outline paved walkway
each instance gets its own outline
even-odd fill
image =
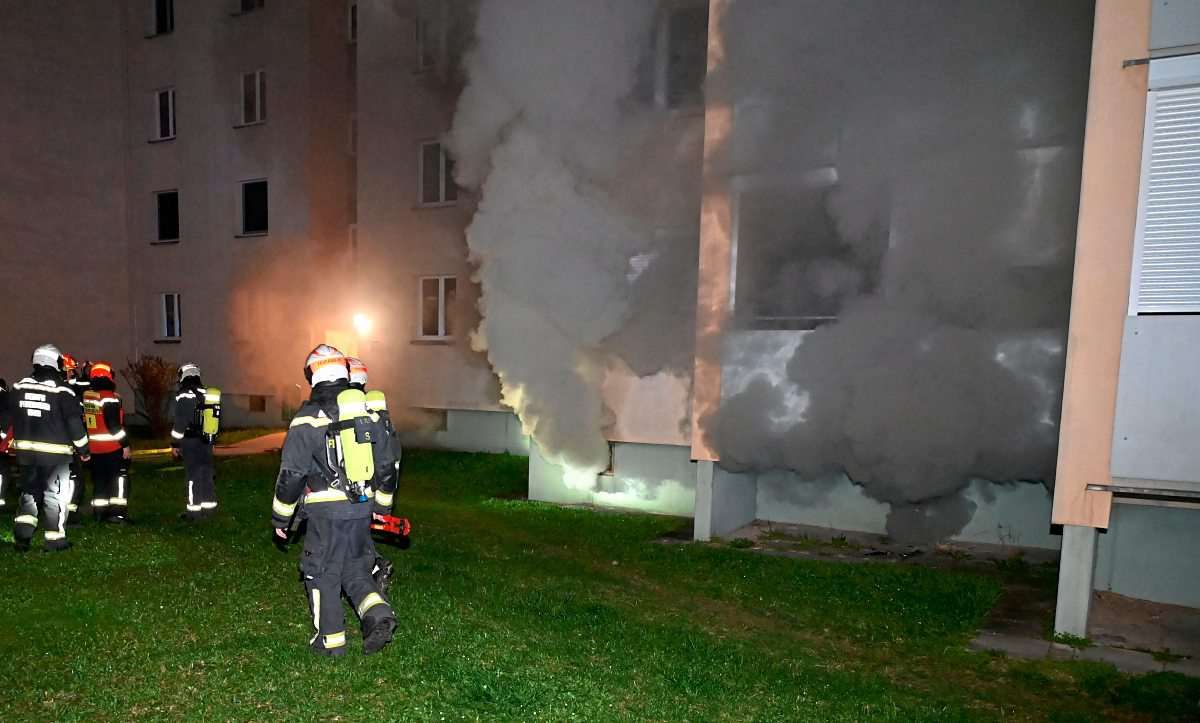
[[[279,451],[282,447],[286,432],[281,431],[239,442],[228,446],[217,445],[214,449],[214,454],[218,456],[240,456]]]
[[[214,449],[215,456],[246,456],[277,451],[281,449],[286,432],[281,431],[242,441],[229,445],[217,445]],[[170,447],[165,448],[137,450],[133,452],[133,457],[143,457],[170,454]]]

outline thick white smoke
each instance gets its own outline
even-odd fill
[[[658,288],[664,295],[694,287],[695,227],[698,218],[696,164],[700,147],[695,120],[681,122],[637,97],[657,15],[655,4],[644,0],[598,0],[580,3],[551,0],[485,0],[478,8],[475,45],[466,62],[468,84],[460,100],[450,138],[459,184],[480,190],[480,204],[466,235],[482,289],[482,322],[474,338],[500,378],[505,402],[513,407],[548,457],[578,470],[599,471],[608,465],[608,448],[603,431],[610,419],[599,390],[610,354],[619,352],[639,374],[690,361],[691,311],[686,305],[647,304]],[[670,332],[656,338],[644,332],[651,320]],[[667,282],[651,288],[648,279]]]
[[[782,375],[758,376],[725,401],[714,429],[723,464],[735,468],[787,468],[810,480],[843,471],[874,498],[893,504],[888,531],[906,539],[945,537],[963,528],[974,508],[959,495],[972,478],[1049,480],[1053,475],[1089,53],[1091,2],[956,0],[757,1],[732,3],[726,20],[728,59],[721,81],[741,121],[730,149],[728,173],[744,186],[737,324],[755,329],[800,316],[836,316],[801,340]]]

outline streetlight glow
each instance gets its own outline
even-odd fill
[[[359,334],[364,336],[370,333],[373,326],[373,323],[370,317],[363,313],[356,313],[353,317],[353,323],[354,327]]]

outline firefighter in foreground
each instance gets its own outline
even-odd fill
[[[124,416],[121,397],[116,393],[111,364],[96,361],[90,367],[90,388],[83,393],[83,406],[92,457],[91,466],[93,485],[92,510],[96,521],[127,522],[126,512],[128,501],[128,469],[131,452],[124,424]]]
[[[63,372],[62,355],[56,346],[46,344],[33,351],[33,373],[13,386],[11,401],[14,405],[14,447],[22,470],[20,499],[13,527],[14,543],[18,551],[28,551],[41,512],[45,533],[45,548],[51,552],[70,548],[66,535],[66,524],[69,514],[68,506],[73,493],[70,470],[73,457],[78,454],[83,461],[90,459],[87,433],[84,427],[82,407],[75,393],[67,384]]]
[[[206,519],[214,514],[218,504],[216,499],[212,448],[219,428],[220,408],[220,390],[214,387],[204,387],[200,370],[195,364],[187,363],[180,368],[172,432],[172,455],[177,459],[182,457],[186,478],[186,507],[182,517],[194,521]]]
[[[387,436],[381,424],[367,414],[364,393],[351,388],[346,357],[335,348],[322,344],[309,354],[304,371],[313,391],[291,422],[284,446],[272,508],[273,540],[286,550],[289,523],[299,502],[303,502],[308,523],[300,570],[316,632],[309,645],[320,655],[345,655],[346,637],[341,595],[344,591],[362,622],[364,654],[376,653],[391,641],[396,625],[394,613],[371,574],[374,558],[369,529],[374,517],[381,519],[391,511],[378,504],[378,491],[390,495],[394,488],[393,467]],[[376,476],[377,463],[382,472]]]

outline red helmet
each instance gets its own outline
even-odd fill
[[[110,381],[114,381],[114,379],[111,365],[106,362],[99,361],[92,363],[90,370],[90,379],[105,378]]]

